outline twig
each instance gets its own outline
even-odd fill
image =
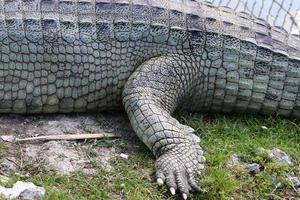
[[[41,141],[58,140],[76,140],[89,139],[93,139],[112,138],[116,138],[120,137],[112,134],[102,133],[96,133],[94,134],[72,134],[54,135],[50,135],[33,137],[18,139],[14,140],[18,142],[37,141]]]

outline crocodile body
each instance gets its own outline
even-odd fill
[[[251,112],[300,117],[300,36],[290,35],[281,28],[271,26],[264,21],[244,13],[237,13],[227,8],[219,8],[211,5],[190,0],[87,0],[5,0],[0,2],[0,113],[41,113],[101,111],[125,108],[134,130],[139,137],[153,152],[156,157],[157,178],[159,183],[166,182],[172,193],[177,190],[185,197],[192,191],[199,190],[195,177],[203,169],[204,157],[192,128],[181,124],[170,116],[177,107],[192,111],[209,112]]]

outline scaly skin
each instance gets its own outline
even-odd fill
[[[155,58],[144,63],[132,74],[124,88],[123,95],[123,102],[134,129],[138,136],[153,152],[157,159],[156,166],[157,172],[156,174],[159,181],[166,182],[169,187],[171,192],[177,190],[184,195],[189,195],[189,191],[199,191],[200,189],[196,183],[196,177],[204,167],[203,165],[205,160],[203,156],[203,152],[199,146],[197,138],[193,133],[193,129],[181,124],[175,119],[171,115],[180,101],[186,97],[192,92],[193,86],[200,84],[202,67],[199,64],[199,60],[192,56],[188,56],[168,55]]]
[[[0,113],[42,113],[99,111],[125,108],[134,130],[139,137],[153,152],[156,157],[157,180],[159,184],[166,183],[172,194],[177,190],[185,198],[193,191],[200,191],[196,178],[203,168],[205,160],[197,137],[193,133],[193,129],[180,123],[170,115],[179,107],[196,112],[241,112],[274,113],[282,115],[300,117],[299,85],[300,81],[300,37],[289,35],[280,28],[270,26],[265,22],[244,13],[237,13],[227,8],[220,8],[190,0],[77,0],[0,0]]]

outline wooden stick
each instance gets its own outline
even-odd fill
[[[76,140],[89,139],[93,139],[112,138],[116,138],[120,137],[112,134],[104,133],[96,133],[94,134],[72,134],[54,135],[49,135],[33,137],[18,139],[14,140],[18,142],[37,141],[41,141],[58,140]]]

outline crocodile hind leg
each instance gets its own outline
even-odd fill
[[[196,59],[190,56],[174,55],[172,56],[163,56],[151,59],[140,66],[131,76],[124,87],[123,94],[123,104],[131,122],[132,127],[138,136],[152,151],[156,157],[156,175],[158,184],[166,184],[172,194],[178,191],[185,200],[191,191],[199,191],[200,189],[197,183],[197,176],[204,167],[204,161],[203,152],[200,146],[198,137],[193,134],[194,130],[187,126],[181,124],[174,118],[171,115],[178,105],[190,94],[201,78],[201,71]]]

